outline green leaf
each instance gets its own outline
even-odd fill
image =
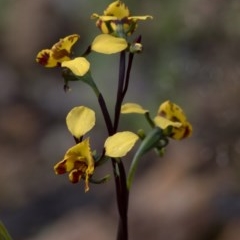
[[[4,223],[0,222],[0,240],[12,240],[12,239],[9,234],[6,228],[3,224]]]

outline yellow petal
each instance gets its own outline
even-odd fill
[[[104,145],[106,152],[105,154],[110,157],[122,157],[124,156],[132,149],[139,137],[135,134],[131,132],[127,131],[123,131],[125,132],[119,132],[107,138]]]
[[[73,46],[77,41],[80,37],[78,34],[73,34],[68,36],[67,36],[62,39],[58,40],[60,41],[58,42],[52,46],[52,50],[54,53],[54,57],[59,58],[61,57],[59,56],[58,56],[61,52],[62,50],[66,51],[66,54],[69,54],[71,51],[71,49]]]
[[[130,14],[128,7],[122,2],[120,1],[116,1],[112,3],[111,3],[104,12],[104,15],[107,16],[114,16],[118,18],[118,19],[122,19],[129,16]]]
[[[165,129],[170,126],[178,128],[179,128],[183,125],[179,122],[174,122],[167,119],[161,116],[156,116],[154,119],[155,124],[162,129]]]
[[[122,114],[135,113],[140,114],[144,114],[149,111],[145,109],[140,105],[135,103],[125,103],[127,104],[123,104],[121,107],[121,112]]]
[[[181,127],[179,128],[173,128],[172,131],[171,137],[176,140],[180,140],[187,137],[190,137],[192,133],[192,127],[190,123],[188,122],[186,123]]]
[[[142,20],[152,19],[154,18],[150,15],[147,15],[143,16],[131,16],[127,18],[130,20],[135,20],[133,21]]]
[[[187,121],[186,117],[182,109],[177,105],[168,100],[161,104],[158,110],[158,115],[162,116],[170,120],[175,122],[179,122],[183,123]]]
[[[91,19],[96,19],[96,18],[102,21],[111,21],[118,20],[118,18],[114,16],[105,16],[103,15],[101,16],[95,13],[91,15]]]
[[[77,138],[79,138],[92,129],[95,124],[95,112],[89,108],[82,106],[78,106],[80,107],[74,107],[68,114],[66,118],[66,121],[68,129],[71,133],[71,134]]]
[[[83,76],[88,72],[90,67],[90,63],[88,62],[86,58],[80,57],[78,57],[72,60],[62,62],[61,66],[63,67],[67,67],[69,69],[77,76]]]
[[[92,19],[96,19],[100,18],[100,15],[96,13],[93,13],[90,18]]]
[[[91,47],[93,51],[100,53],[107,54],[111,54],[120,52],[127,48],[128,44],[126,40],[124,38],[120,38],[114,37],[110,35],[106,34],[99,34],[94,40]]]

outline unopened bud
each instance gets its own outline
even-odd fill
[[[134,44],[130,45],[130,52],[133,53],[138,53],[142,52],[143,47],[141,43],[132,43]]]

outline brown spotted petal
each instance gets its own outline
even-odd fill
[[[73,34],[60,39],[59,41],[53,45],[51,49],[46,49],[42,50],[37,54],[36,61],[40,64],[46,67],[50,67],[48,68],[59,66],[62,62],[70,60],[71,50],[74,44],[76,43],[80,36],[77,34]]]

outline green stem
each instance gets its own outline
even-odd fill
[[[143,140],[140,146],[134,156],[130,166],[128,175],[127,180],[127,187],[128,191],[130,190],[133,180],[133,178],[137,168],[137,166],[141,157],[147,152],[151,149],[152,149],[158,146],[159,142],[163,137],[163,134],[161,129],[157,127],[153,129],[152,130]]]
[[[150,126],[153,128],[155,127],[155,124],[150,116],[149,112],[146,112],[145,115],[145,117]]]

